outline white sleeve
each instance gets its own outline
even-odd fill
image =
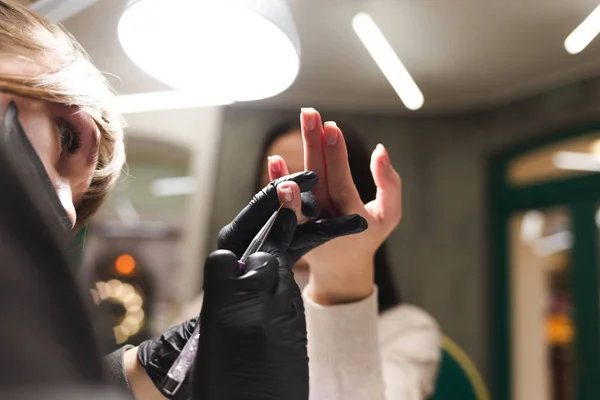
[[[437,324],[433,318],[419,308],[411,305],[402,304],[384,313],[380,318],[379,326],[380,330],[379,336],[383,367],[383,379],[385,383],[386,400],[425,400],[433,393],[439,364],[441,356],[441,335]]]
[[[310,375],[310,400],[385,400],[381,358],[379,346],[378,329],[377,291],[359,302],[332,306],[321,306],[310,299],[305,288],[303,295],[306,313],[308,338],[309,371]]]
[[[401,304],[379,316],[377,305],[377,288],[370,296],[356,303],[331,306],[318,305],[308,297],[306,288],[303,294],[306,311],[310,373],[310,400],[328,400],[422,400],[432,393],[440,357],[440,334],[434,319],[417,307]]]

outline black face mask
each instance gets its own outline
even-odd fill
[[[50,214],[66,232],[70,232],[72,228],[71,222],[58,197],[42,162],[26,134],[18,118],[18,109],[15,103],[11,101],[0,123],[0,155],[6,158],[7,163],[11,166],[20,183],[39,207],[47,210]],[[10,195],[10,193],[2,193],[2,195]]]
[[[55,388],[96,387],[101,388],[104,381],[102,365],[90,318],[84,305],[91,299],[77,284],[74,265],[70,263],[67,248],[70,230],[70,223],[41,161],[19,122],[17,106],[11,103],[3,118],[0,112],[0,322],[2,329],[0,344],[0,398],[21,398],[17,394],[24,394],[23,389],[38,388],[45,391],[39,398],[82,398],[68,389],[63,397],[53,395]],[[6,395],[3,390],[15,388],[15,393]]]

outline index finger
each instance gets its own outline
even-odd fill
[[[306,171],[314,171],[319,178],[319,182],[313,190],[316,198],[321,207],[326,208],[330,208],[330,200],[328,192],[328,184],[327,173],[323,148],[323,127],[320,114],[314,108],[302,108],[301,113],[301,126],[304,148],[304,166]]]

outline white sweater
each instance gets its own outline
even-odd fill
[[[402,303],[378,316],[376,289],[368,298],[355,303],[325,307],[317,304],[308,297],[304,289],[303,296],[306,310],[310,380],[310,399],[319,400],[417,400],[426,399],[433,392],[440,356],[440,332],[434,319],[418,307]]]
[[[332,306],[321,306],[314,302],[303,292],[307,322],[310,381],[310,400],[423,400],[433,393],[440,356],[440,332],[434,319],[420,308],[406,304],[401,304],[379,315],[377,308],[377,292],[376,288],[368,298],[355,303]],[[181,320],[195,317],[201,308],[202,300],[201,294],[185,308]]]

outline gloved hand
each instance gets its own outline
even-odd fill
[[[200,318],[201,327],[198,351],[192,375],[192,399],[204,400],[271,399],[308,400],[308,360],[305,315],[300,291],[294,280],[290,264],[284,264],[287,258],[284,254],[292,240],[296,226],[296,217],[293,211],[282,208],[269,238],[263,247],[264,251],[251,255],[241,276],[237,256],[229,251],[220,249],[209,256],[205,267],[204,284],[204,301]]]
[[[279,206],[277,191],[277,185],[287,181],[292,181],[297,183],[302,193],[302,213],[309,218],[316,218],[320,213],[318,204],[310,191],[318,182],[318,176],[313,171],[304,171],[298,173],[282,177],[270,183],[253,197],[249,204],[242,210],[232,222],[220,231],[218,239],[218,248],[232,251],[237,257],[241,257],[253,238],[262,226]],[[367,221],[359,215],[353,214],[328,219],[312,220],[296,228],[295,233],[290,243],[281,256],[286,258],[285,264],[291,267],[305,254],[316,247],[338,237],[359,233],[367,229]]]
[[[188,378],[185,379],[174,396],[162,391],[162,384],[169,370],[190,338],[197,324],[199,318],[193,318],[171,328],[158,337],[147,340],[139,344],[137,352],[138,360],[159,391],[168,399],[181,400],[188,400],[192,397]]]
[[[309,217],[319,216],[319,207],[310,190],[318,181],[318,177],[312,172],[302,172],[297,174],[283,177],[271,183],[258,193],[231,223],[220,231],[218,243],[219,248],[231,250],[239,259],[255,235],[279,205],[276,188],[278,184],[287,181],[295,181],[302,192],[302,212]],[[143,342],[138,347],[138,359],[157,388],[168,398],[176,400],[186,400],[191,398],[189,379],[185,380],[175,395],[171,396],[161,391],[161,385],[168,371],[191,336],[196,326],[197,319],[192,319],[171,328],[160,336]],[[297,228],[288,247],[282,252],[278,253],[282,265],[292,266],[300,257],[313,248],[336,237],[360,232],[366,229],[366,221],[357,215],[310,222]]]

